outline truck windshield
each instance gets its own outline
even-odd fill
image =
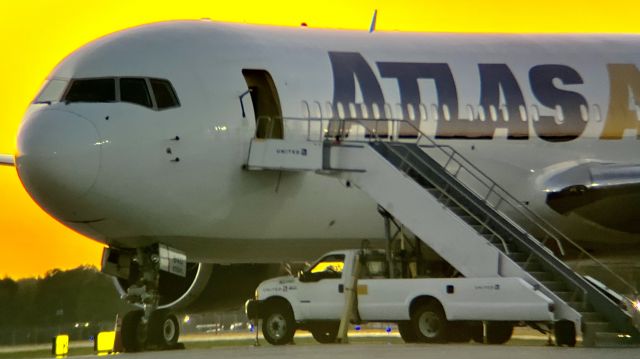
[[[329,255],[320,260],[318,263],[309,270],[309,272],[314,273],[327,272],[342,273],[344,265],[344,255]]]
[[[343,255],[336,254],[334,255],[329,255],[324,257],[309,269],[303,275],[305,281],[317,281],[323,279],[337,279],[341,278],[344,266],[344,262],[345,256]]]

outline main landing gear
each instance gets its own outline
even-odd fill
[[[159,266],[160,258],[153,248],[142,248],[138,249],[133,261],[137,263],[138,279],[135,284],[131,285],[123,297],[127,302],[142,307],[143,309],[131,311],[123,317],[121,328],[122,344],[125,352],[135,352],[147,350],[163,350],[179,348],[178,340],[180,332],[180,327],[176,316],[165,309],[158,309],[159,299],[159,284],[160,270]]]

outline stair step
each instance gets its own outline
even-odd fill
[[[430,182],[425,182],[427,183],[422,183],[422,187],[428,190],[436,189],[439,193],[440,191]]]
[[[598,322],[605,321],[601,314],[597,312],[581,312],[582,320],[584,322]]]
[[[566,302],[571,300],[575,300],[577,298],[574,298],[575,293],[570,291],[554,291],[554,293],[564,301]]]
[[[570,306],[575,309],[579,312],[587,311],[591,311],[593,310],[591,306],[587,303],[580,301],[574,300],[576,301],[567,301],[566,303]]]
[[[597,332],[607,332],[611,330],[612,329],[609,322],[604,321],[594,322],[584,322],[583,320],[583,325],[586,330],[587,331],[599,333]]]
[[[534,277],[540,281],[548,281],[552,280],[554,276],[550,273],[545,271],[529,271],[529,275],[530,274]]]
[[[513,260],[517,262],[518,261],[523,261],[527,259],[529,255],[526,253],[521,252],[517,251],[514,251],[509,253],[509,257]]]
[[[468,215],[467,214],[466,210],[457,206],[452,206],[448,208],[451,211],[455,214],[459,216],[466,215]]]
[[[429,194],[430,193],[433,197],[439,198],[441,194],[441,191],[439,189],[435,188],[425,188]]]
[[[517,248],[512,244],[508,242],[506,244],[506,250],[505,248],[505,244],[503,244],[503,242],[499,240],[495,240],[497,241],[492,241],[492,244],[498,249],[506,253],[509,252],[507,253],[517,252]]]
[[[488,240],[490,240],[494,238],[496,236],[492,233],[482,233],[481,236]]]
[[[517,261],[516,263],[522,268],[527,271],[535,271],[539,272],[544,270],[543,266],[538,262],[532,260],[528,262],[526,260],[524,261]]]
[[[478,225],[479,223],[474,217],[467,215],[460,215],[459,218],[460,218],[465,222],[471,225]]]
[[[602,347],[624,347],[637,346],[638,342],[630,335],[626,333],[619,333],[607,331],[597,331],[595,334],[595,346]]]

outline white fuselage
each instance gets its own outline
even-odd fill
[[[309,259],[334,248],[357,247],[362,239],[383,240],[383,222],[373,201],[355,188],[347,188],[336,180],[311,173],[248,172],[241,169],[247,159],[249,143],[257,128],[250,96],[243,98],[246,116],[242,116],[239,96],[248,90],[242,69],[267,70],[275,85],[284,117],[306,117],[303,104],[310,104],[312,116],[328,117],[326,104],[350,98],[359,105],[381,97],[361,76],[349,73],[350,65],[329,57],[329,53],[358,54],[372,72],[393,117],[407,117],[397,105],[415,97],[415,87],[426,114],[416,116],[422,129],[457,149],[516,196],[577,240],[636,244],[637,235],[611,230],[574,217],[558,215],[546,206],[541,181],[558,170],[587,161],[636,163],[639,146],[636,129],[619,119],[634,111],[634,101],[640,92],[613,93],[634,86],[630,65],[640,66],[640,36],[401,34],[265,27],[194,21],[162,23],[126,30],[95,41],[70,55],[49,76],[61,80],[109,77],[143,77],[167,79],[173,84],[181,106],[159,112],[129,103],[68,103],[34,104],[26,116],[19,135],[18,174],[35,200],[48,212],[69,227],[106,244],[121,247],[134,247],[160,242],[185,251],[190,259],[207,262],[266,262]],[[504,79],[495,107],[482,106],[483,90],[486,97],[496,76]],[[428,64],[447,64],[456,86],[453,94],[438,93],[450,83]],[[306,127],[292,125],[283,129],[285,138],[306,136]],[[492,122],[497,124],[489,139],[478,137],[474,128]],[[471,110],[474,121],[466,120],[469,131],[448,124],[461,124]],[[505,90],[510,71],[519,88]],[[337,77],[336,69],[342,66],[350,78]],[[459,119],[452,119],[453,101],[457,103]],[[620,100],[629,106],[625,109],[613,108]],[[509,119],[499,118],[498,112],[510,112]],[[518,105],[518,89],[525,103]],[[429,112],[434,105],[439,118]],[[513,115],[524,109],[522,119]],[[549,105],[559,97],[558,107]],[[522,138],[509,139],[511,133]]]

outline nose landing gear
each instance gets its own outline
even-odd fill
[[[133,260],[138,264],[138,279],[135,284],[130,286],[123,298],[129,303],[143,307],[143,309],[131,311],[125,315],[122,322],[121,331],[122,342],[125,352],[137,352],[149,349],[158,350],[176,349],[183,348],[178,342],[180,327],[176,316],[165,309],[158,309],[159,299],[159,293],[158,289],[160,273],[159,256],[152,248],[139,248]]]

